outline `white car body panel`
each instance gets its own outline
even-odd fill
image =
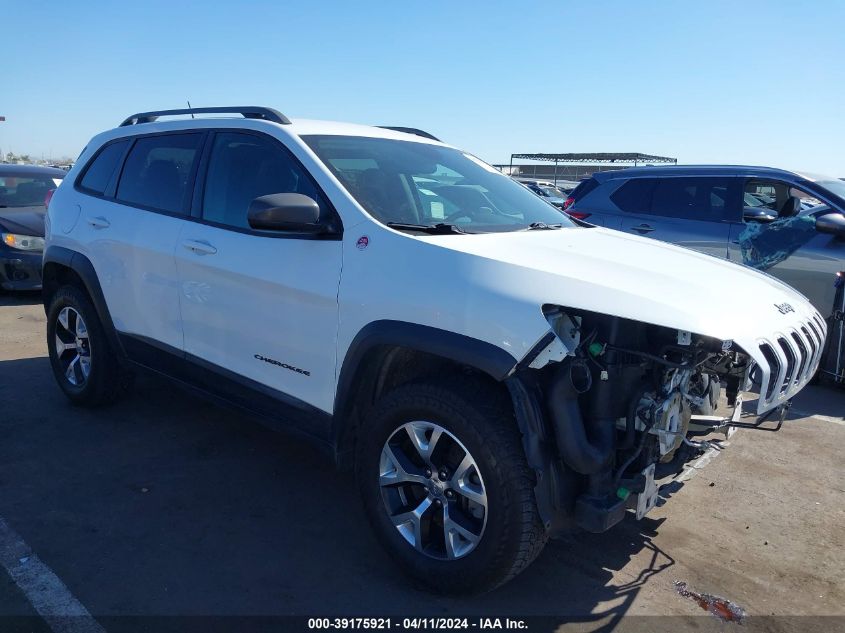
[[[162,341],[279,390],[331,414],[340,370],[351,342],[366,324],[388,319],[426,325],[488,342],[508,352],[518,363],[550,329],[541,309],[545,303],[603,313],[735,342],[763,368],[764,381],[788,379],[788,385],[760,403],[758,411],[769,410],[798,391],[808,381],[819,361],[815,356],[786,376],[788,361],[776,347],[777,363],[768,362],[758,345],[797,333],[810,321],[825,328],[813,307],[798,293],[770,277],[747,268],[664,243],[599,228],[573,228],[476,235],[418,236],[397,232],[375,221],[351,196],[298,136],[310,134],[358,135],[425,143],[437,142],[381,128],[303,120],[284,125],[255,120],[202,118],[118,128],[94,137],[76,164],[81,167],[106,140],[130,135],[201,128],[252,129],[280,139],[305,166],[330,199],[345,225],[342,242],[272,239],[229,231],[154,213],[143,213],[143,221],[116,224],[136,244],[156,244],[156,250],[140,257],[81,227],[101,202],[72,189],[80,167],[74,167],[55,194],[49,210],[53,227],[73,224],[67,216],[77,203],[85,207],[71,232],[51,230],[49,242],[77,249],[93,259],[118,329]],[[184,239],[213,241],[218,250],[213,263],[178,247]],[[282,361],[312,373],[309,378],[255,360],[254,353],[272,358],[276,352]],[[358,248],[361,236],[368,237],[366,248]],[[181,300],[181,312],[173,308],[176,296]],[[789,305],[785,315],[777,306]]]
[[[78,218],[72,222],[64,217],[54,218],[51,224],[57,228],[51,230],[50,243],[60,245],[67,242],[88,257],[96,271],[115,326],[120,331],[157,341],[178,349],[183,346],[182,329],[174,254],[176,240],[185,219],[155,213],[141,214],[125,212],[121,205],[100,198],[74,193],[77,204],[69,206],[70,215],[76,214],[74,210],[78,205]],[[71,239],[57,227],[73,225]],[[68,187],[56,195],[63,197],[72,190]]]
[[[257,236],[193,222],[185,222],[176,254],[186,352],[327,411],[332,411],[334,396],[338,310],[337,297],[341,266],[342,245],[340,241],[304,240]],[[185,247],[191,241],[205,242],[218,250],[212,255],[197,253]],[[285,364],[295,369],[282,367],[272,361]]]
[[[414,236],[393,231],[372,222],[348,232],[344,239],[346,256],[339,298],[341,320],[338,355],[342,359],[358,331],[373,320],[392,319],[426,325],[480,339],[507,351],[519,362],[550,329],[541,307],[550,304],[612,315],[734,342],[764,367],[768,364],[759,349],[759,343],[786,336],[819,313],[797,292],[773,278],[750,269],[672,245],[596,227],[474,235]],[[368,248],[359,251],[354,246],[361,235],[368,236]],[[783,315],[776,306],[788,303],[795,311]],[[802,377],[801,386],[812,376]]]

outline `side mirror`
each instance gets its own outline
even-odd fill
[[[841,213],[829,213],[816,218],[816,230],[821,233],[830,234],[839,237],[845,237],[845,216]]]
[[[262,196],[255,199],[250,203],[248,211],[248,222],[251,228],[262,230],[309,233],[315,234],[326,231],[326,226],[320,222],[320,209],[318,203],[308,196],[297,193],[279,193]]]
[[[743,212],[743,220],[746,222],[752,222],[767,223],[776,220],[778,217],[777,213],[772,210],[765,207],[744,207]]]

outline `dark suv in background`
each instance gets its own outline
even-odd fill
[[[596,173],[576,187],[563,208],[573,216],[591,223],[684,246],[764,271],[784,281],[804,294],[827,319],[832,333],[823,370],[837,381],[842,381],[845,362],[842,285],[845,268],[845,182],[836,178],[796,173],[773,168],[733,166],[673,166],[634,168]],[[725,288],[726,292],[741,292],[742,288]]]
[[[808,297],[822,314],[831,315],[835,295],[834,278],[845,266],[845,182],[835,178],[809,175],[762,167],[720,166],[673,166],[636,168],[596,173],[577,187],[568,200],[566,211],[591,223],[684,246],[762,270],[791,285]]]

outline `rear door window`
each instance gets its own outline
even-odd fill
[[[621,210],[627,213],[649,213],[652,193],[656,184],[654,179],[640,179],[629,180],[616,190],[610,197],[611,201]]]
[[[0,208],[15,207],[45,206],[47,194],[56,189],[61,180],[47,175],[25,175],[17,176],[10,174],[0,177]]]
[[[117,190],[116,198],[122,202],[150,209],[180,214],[185,213],[188,207],[191,190],[189,186],[200,151],[203,133],[181,133],[138,138],[127,157]]]
[[[704,221],[723,221],[734,220],[739,211],[740,191],[738,179],[724,178],[658,178],[651,195],[650,213],[654,215]]]
[[[581,181],[569,194],[569,198],[573,200],[573,204],[581,200],[598,187],[598,181],[594,178],[590,178]]]
[[[117,171],[130,140],[126,139],[121,141],[114,142],[107,145],[98,153],[88,166],[80,182],[80,188],[88,192],[103,195]]]

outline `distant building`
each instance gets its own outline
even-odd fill
[[[533,178],[550,181],[561,180],[577,181],[589,177],[595,172],[622,169],[633,166],[643,166],[655,164],[677,164],[677,158],[667,157],[638,153],[567,153],[563,154],[529,153],[511,154],[511,163],[504,165],[494,165],[502,172],[517,178]],[[541,163],[521,164],[514,164],[514,160],[523,160],[542,161]]]

